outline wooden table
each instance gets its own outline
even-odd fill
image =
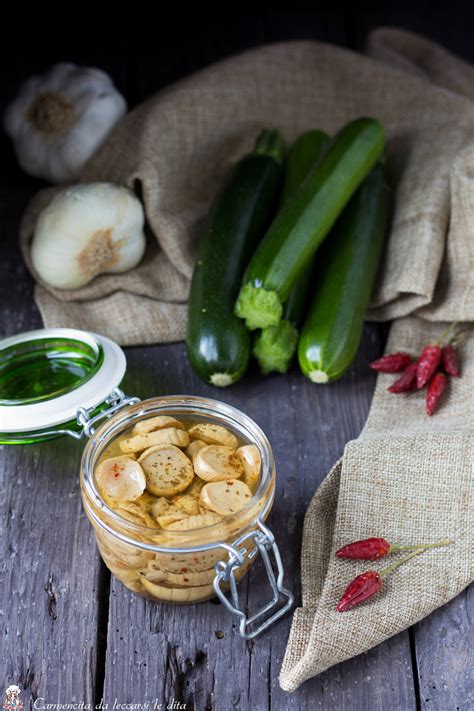
[[[79,495],[78,468],[83,444],[64,438],[44,444],[1,448],[0,464],[4,529],[2,537],[2,684],[19,684],[26,709],[30,703],[98,704],[102,698],[111,710],[119,704],[166,704],[174,699],[176,709],[261,711],[295,709],[317,709],[357,711],[420,709],[446,711],[474,708],[472,681],[469,688],[469,666],[472,659],[472,640],[469,636],[469,608],[472,614],[472,592],[465,592],[426,619],[364,655],[334,667],[289,695],[279,689],[278,676],[292,616],[288,616],[257,641],[245,643],[238,636],[234,622],[217,601],[182,607],[153,604],[130,593],[109,574],[99,557],[91,528],[83,513]],[[304,513],[313,494],[334,461],[342,454],[345,443],[359,434],[368,413],[375,380],[366,363],[382,351],[385,332],[375,325],[367,325],[356,363],[340,382],[320,388],[305,381],[295,367],[288,376],[261,378],[255,369],[235,388],[217,391],[202,384],[189,369],[183,345],[127,348],[128,369],[124,389],[143,398],[160,394],[187,393],[219,398],[247,412],[263,427],[276,455],[278,479],[276,500],[269,522],[279,542],[286,573],[286,582],[300,601],[299,554]],[[84,50],[78,42],[68,55],[75,61],[98,64],[112,72],[133,103],[182,73],[242,46],[282,36],[309,36],[356,45],[372,18],[349,28],[350,10],[343,21],[328,13],[324,25],[305,26],[305,16],[287,34],[257,23],[253,35],[244,41],[236,40],[240,25],[230,33],[229,45],[200,43],[201,54],[188,66],[182,56],[177,69],[167,49],[160,61],[161,74],[142,71],[148,56],[108,56],[101,61],[98,50]],[[39,184],[22,176],[8,148],[0,185],[0,225],[2,249],[0,264],[0,336],[41,327],[41,320],[33,301],[33,283],[18,253],[17,232],[22,209]],[[260,564],[242,585],[249,607],[259,605],[267,592]],[[10,77],[7,94],[12,95],[16,81],[37,67],[31,54],[21,64],[4,68],[3,77]],[[49,49],[41,58],[46,63],[65,55]],[[286,14],[280,18],[282,29],[287,23]]]

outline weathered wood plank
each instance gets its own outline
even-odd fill
[[[2,257],[0,261],[0,337],[3,338],[19,332],[42,327],[41,318],[33,300],[33,282],[21,257],[17,239],[18,228],[21,212],[31,193],[31,188],[11,190],[10,186],[0,185],[0,243],[2,247]]]
[[[474,608],[474,589],[472,585],[447,605],[434,612],[414,627],[416,659],[419,683],[421,708],[427,711],[435,709],[447,709],[455,711],[467,711],[474,708],[474,637],[472,627],[472,619]]]
[[[0,498],[2,528],[1,571],[2,580],[0,609],[2,674],[5,684],[15,683],[23,689],[23,703],[41,696],[49,702],[94,702],[96,679],[100,564],[90,527],[81,509],[78,475],[82,444],[64,439],[23,447],[0,447]],[[32,301],[32,281],[27,274],[16,245],[16,232],[21,208],[27,195],[25,191],[12,192],[1,188],[0,193],[0,237],[3,247],[0,263],[0,320],[2,335],[40,327],[41,321]]]
[[[276,709],[321,707],[342,709],[383,708],[415,708],[415,700],[408,633],[402,634],[364,656],[346,663],[307,683],[291,697],[279,688],[278,675],[289,629],[290,617],[280,623],[269,633],[251,643],[245,643],[238,636],[235,624],[221,606],[211,603],[181,607],[154,604],[131,595],[117,581],[112,581],[104,698],[111,703],[115,697],[130,701],[142,698],[167,702],[174,698],[197,709]],[[216,397],[244,410],[260,424],[270,438],[277,462],[277,495],[269,522],[279,542],[286,571],[286,581],[299,597],[299,551],[304,512],[314,491],[331,465],[342,452],[346,441],[359,433],[368,412],[374,379],[366,367],[367,360],[379,352],[378,328],[368,325],[357,362],[345,379],[326,388],[318,388],[305,381],[295,367],[289,376],[263,378],[253,369],[244,381],[231,389],[218,391],[201,384],[188,368],[183,345],[127,349],[129,366],[125,389],[144,397],[157,394],[190,393]],[[261,566],[257,564],[241,589],[251,609],[262,603],[268,593]]]
[[[49,702],[93,702],[95,693],[99,589],[98,585],[99,561],[94,546],[93,535],[82,511],[79,495],[78,473],[81,445],[71,440],[13,448],[2,448],[0,472],[2,520],[6,522],[2,535],[2,600],[1,604],[2,628],[2,665],[4,682],[17,684],[25,690],[23,699],[43,697]]]

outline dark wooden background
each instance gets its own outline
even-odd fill
[[[290,624],[290,616],[254,643],[241,642],[227,613],[215,602],[183,607],[150,604],[130,593],[110,577],[100,560],[79,499],[78,468],[82,445],[65,439],[41,445],[1,449],[2,561],[2,638],[0,690],[13,682],[22,687],[25,706],[42,697],[48,703],[112,703],[181,702],[180,708],[253,711],[304,709],[357,711],[400,710],[454,711],[474,708],[468,591],[414,627],[361,656],[336,667],[303,685],[294,695],[287,695],[278,686],[278,675]],[[110,73],[132,107],[161,87],[224,56],[261,43],[293,38],[314,38],[362,50],[368,30],[379,25],[395,25],[426,34],[468,60],[474,61],[473,6],[455,3],[336,2],[292,3],[291,9],[266,3],[238,11],[152,5],[111,9],[108,21],[96,19],[97,11],[86,6],[42,7],[36,17],[26,10],[0,48],[1,65],[0,110],[14,95],[20,81],[60,60],[99,66]],[[258,421],[272,441],[278,466],[278,492],[270,523],[281,545],[288,583],[299,600],[299,550],[304,513],[311,496],[348,440],[357,436],[367,416],[375,381],[366,364],[382,351],[385,333],[381,328],[367,324],[357,361],[343,380],[321,389],[305,382],[295,367],[287,377],[260,378],[254,368],[237,387],[217,392],[196,380],[187,363],[183,345],[129,348],[126,391],[143,397],[178,392],[214,396],[242,408]],[[26,202],[42,184],[20,172],[6,136],[0,132],[0,337],[42,326],[33,298],[33,283],[22,262],[17,245],[18,222]],[[250,608],[265,597],[263,574],[258,566],[244,586]]]

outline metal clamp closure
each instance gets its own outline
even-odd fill
[[[104,402],[106,406],[100,412],[93,416],[90,415],[97,408],[91,408],[87,409],[82,407],[78,408],[77,413],[77,424],[83,427],[79,436],[81,437],[85,434],[88,438],[94,434],[96,429],[95,425],[101,420],[105,418],[109,418],[119,410],[126,406],[140,402],[140,398],[136,397],[129,397],[118,388],[115,388]]]
[[[284,573],[280,554],[272,533],[259,518],[258,529],[245,534],[234,542],[230,549],[228,562],[220,561],[215,565],[216,575],[213,582],[214,589],[220,600],[230,612],[239,618],[239,632],[242,638],[249,640],[259,635],[277,620],[289,611],[293,604],[294,597],[290,591],[283,587],[283,577]],[[248,617],[240,605],[235,572],[248,559],[253,559],[259,552],[262,557],[273,595],[272,599],[252,616]],[[231,601],[227,598],[221,586],[221,584],[229,583]],[[254,541],[255,547],[250,550],[242,545],[250,540]],[[276,566],[276,576],[269,554],[272,550]],[[258,622],[257,626],[250,630]]]

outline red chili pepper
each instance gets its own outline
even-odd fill
[[[368,571],[358,576],[351,581],[345,590],[336,608],[338,612],[344,612],[359,604],[378,592],[379,592],[382,586],[382,579],[380,575],[377,571]]]
[[[412,361],[411,356],[405,352],[398,352],[386,355],[370,363],[370,367],[377,372],[388,373],[396,373],[405,369]]]
[[[406,368],[402,374],[388,389],[389,392],[397,394],[410,391],[416,389],[416,384],[418,364],[414,361]]]
[[[336,552],[336,557],[341,558],[353,559],[374,560],[384,557],[390,551],[390,544],[383,538],[378,538],[374,537],[354,542],[347,545]]]
[[[453,377],[460,377],[460,372],[458,364],[456,351],[452,345],[446,345],[442,350],[442,364],[444,369],[447,374]]]
[[[379,572],[375,571],[368,571],[358,576],[348,585],[339,602],[336,609],[340,612],[344,612],[359,604],[380,591],[382,584],[382,579],[401,565],[413,557],[424,552],[425,548],[419,548],[383,569]]]
[[[425,386],[436,371],[440,364],[442,356],[442,348],[438,345],[429,345],[424,347],[418,359],[417,378],[417,388],[420,389]]]
[[[444,539],[434,543],[428,543],[405,545],[391,544],[385,539],[381,537],[374,537],[353,542],[338,550],[335,555],[339,558],[367,560],[375,560],[384,557],[389,553],[398,552],[404,550],[412,550],[421,548],[425,549],[449,545],[452,541]]]
[[[426,399],[426,411],[429,416],[433,415],[437,408],[441,397],[447,385],[447,377],[442,373],[437,373],[431,380],[428,387]]]

